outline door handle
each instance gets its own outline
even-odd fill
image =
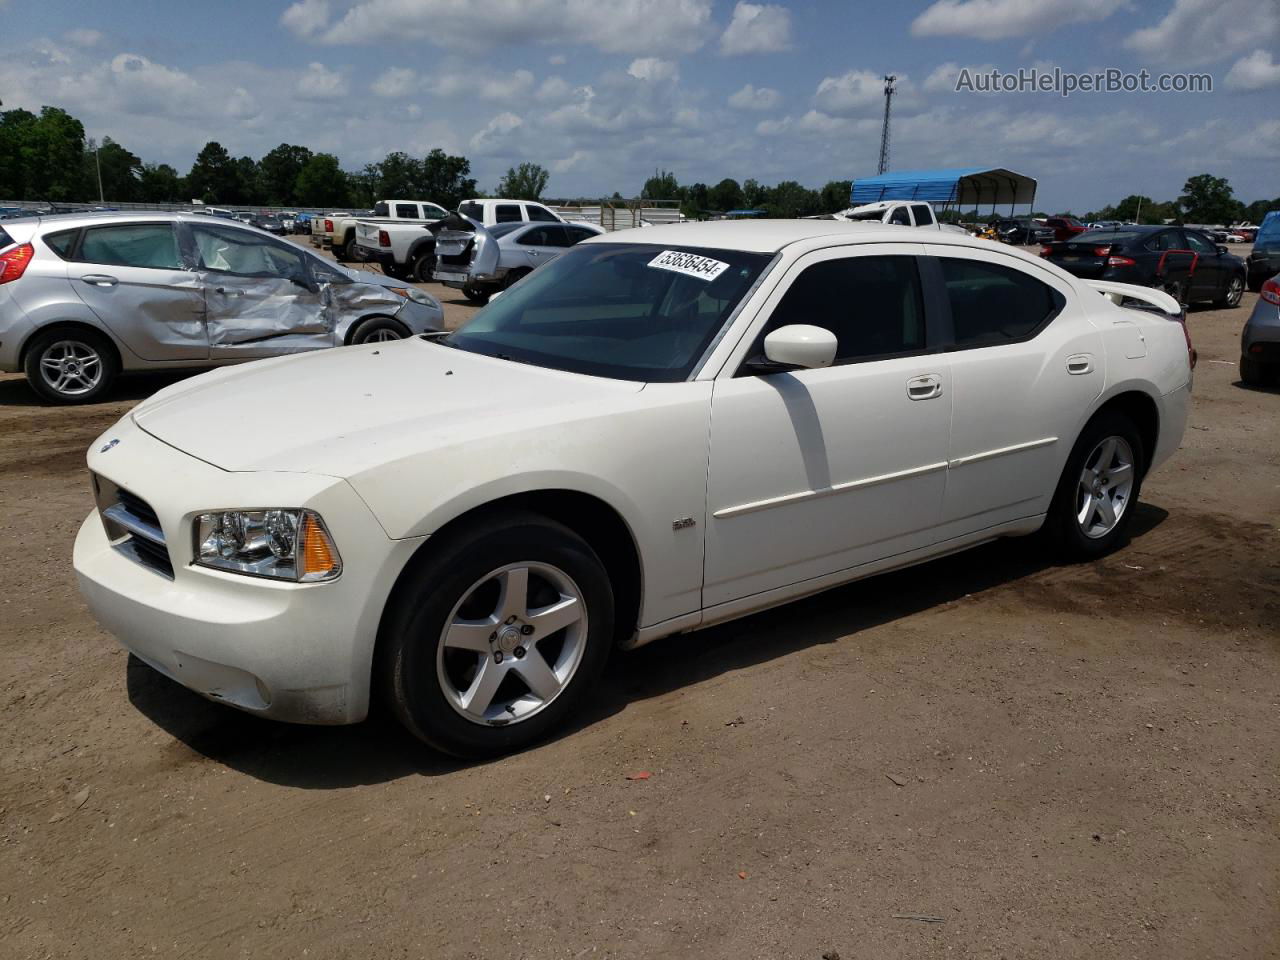
[[[214,289],[216,293],[233,297],[239,297],[244,295],[243,291],[232,289],[228,289],[224,287],[218,287]]]
[[[914,401],[932,399],[942,395],[942,384],[941,377],[935,373],[912,378],[907,381],[906,387],[909,398]]]
[[[116,277],[108,275],[96,274],[84,275],[80,278],[83,282],[91,285],[105,287],[115,286],[119,282]]]
[[[1085,375],[1091,373],[1094,369],[1092,356],[1085,354],[1081,354],[1068,357],[1066,363],[1067,370],[1070,375]]]

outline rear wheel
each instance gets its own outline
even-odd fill
[[[349,237],[340,243],[336,241],[332,242],[331,251],[335,259],[340,262],[347,262],[349,259],[349,248],[350,250]]]
[[[109,389],[119,371],[119,362],[114,348],[106,338],[89,330],[53,330],[36,336],[27,349],[23,366],[31,387],[44,399],[57,404],[81,404],[96,401]]]
[[[516,269],[508,272],[504,279],[503,286],[504,290],[508,289],[532,271],[527,269]]]
[[[433,278],[433,274],[436,266],[436,259],[433,253],[424,253],[415,258],[412,264],[411,271],[413,280],[420,283],[430,282]]]
[[[1163,281],[1159,283],[1159,289],[1163,292],[1174,298],[1181,305],[1186,305],[1187,284],[1182,281]]]
[[[1118,412],[1104,412],[1090,421],[1082,432],[1067,461],[1046,521],[1046,531],[1067,559],[1076,560],[1094,559],[1109,553],[1124,542],[1136,507],[1147,462],[1141,436],[1132,419]]]
[[[398,280],[407,281],[412,280],[409,269],[390,261],[383,261],[382,268],[384,274]]]
[[[488,303],[490,295],[489,291],[473,285],[468,284],[462,288],[462,292],[467,299],[473,303],[483,305]]]
[[[1245,288],[1245,278],[1243,274],[1237,273],[1230,278],[1222,296],[1215,301],[1214,305],[1219,308],[1234,308],[1240,304]]]
[[[465,757],[490,756],[524,748],[549,734],[581,704],[601,673],[612,642],[613,594],[605,570],[591,547],[567,527],[535,514],[513,511],[461,532],[409,572],[388,612],[381,637],[383,682],[397,717],[420,739],[442,751]]]

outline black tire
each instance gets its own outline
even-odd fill
[[[1245,288],[1246,280],[1245,273],[1235,273],[1229,279],[1221,297],[1214,300],[1214,307],[1221,309],[1235,308],[1240,305]]]
[[[372,317],[361,322],[353,332],[349,341],[350,345],[362,345],[403,339],[409,336],[411,331],[400,322],[388,317]]]
[[[503,291],[511,287],[525,276],[533,271],[526,269],[519,269],[508,272],[503,281]]]
[[[106,336],[82,328],[70,329],[63,328],[38,333],[27,346],[24,358],[24,370],[29,384],[36,393],[48,402],[63,405],[95,403],[110,389],[119,371],[119,358],[114,346]],[[60,358],[64,364],[76,357],[80,357],[77,378],[68,378],[67,387],[60,390],[56,382],[62,379],[61,374],[54,374],[51,365]],[[85,380],[91,377],[96,368],[96,378],[86,389]],[[89,357],[95,357],[97,362],[91,362]]]
[[[416,257],[413,261],[410,271],[413,280],[420,283],[432,282],[437,259],[433,253],[425,253]]]
[[[384,261],[382,265],[382,272],[393,280],[402,280],[406,283],[412,281],[408,269],[390,261]]]
[[[343,243],[333,242],[331,246],[331,252],[334,258],[339,262],[349,262],[349,241],[345,239]]]
[[[406,571],[388,607],[379,636],[381,686],[393,711],[410,732],[435,749],[460,757],[480,758],[518,751],[542,739],[561,725],[581,704],[597,682],[613,643],[613,591],[603,566],[591,547],[567,527],[534,513],[510,511],[456,531]],[[572,675],[553,697],[525,719],[484,723],[465,717],[446,691],[443,638],[448,619],[477,583],[506,565],[549,564],[570,576],[585,607],[587,623],[580,640],[584,645]],[[489,664],[489,654],[462,652],[478,670]],[[506,669],[520,676],[513,660]],[[543,656],[532,648],[522,656]],[[554,643],[557,633],[544,638]]]
[[[1238,368],[1241,382],[1250,386],[1261,386],[1267,384],[1267,372],[1260,362],[1241,355]]]
[[[1172,297],[1182,306],[1187,306],[1189,301],[1186,299],[1188,288],[1186,281],[1161,281],[1156,284],[1158,289]]]
[[[1247,284],[1249,290],[1256,293],[1261,292],[1261,291],[1266,279],[1260,276],[1255,278],[1251,277],[1248,279]]]
[[[486,289],[469,285],[462,287],[462,292],[467,299],[471,302],[479,305],[483,305],[487,304],[490,298],[490,292]]]
[[[1088,422],[1078,438],[1067,460],[1047,516],[1044,531],[1059,555],[1067,561],[1082,561],[1100,558],[1127,542],[1128,531],[1137,507],[1149,456],[1137,426],[1128,416],[1118,412],[1104,411]],[[1123,508],[1113,527],[1103,535],[1092,537],[1086,534],[1077,515],[1081,507],[1078,497],[1086,464],[1101,444],[1110,438],[1120,438],[1128,445],[1132,455],[1133,480]]]

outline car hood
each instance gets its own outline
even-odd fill
[[[171,386],[133,409],[132,418],[142,430],[171,446],[224,470],[309,472],[349,478],[368,469],[437,447],[455,446],[473,436],[540,431],[599,411],[642,390],[643,384],[568,373],[472,354],[417,337],[374,345],[347,347],[223,368]]]

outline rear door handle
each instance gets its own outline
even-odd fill
[[[912,378],[907,381],[907,393],[910,399],[914,401],[932,399],[942,395],[942,384],[941,377],[935,373]]]
[[[1091,373],[1094,369],[1092,356],[1085,354],[1069,356],[1066,362],[1067,370],[1070,375],[1085,375]]]
[[[83,282],[91,285],[105,287],[115,286],[119,282],[116,277],[108,275],[96,274],[84,275],[80,278]]]

